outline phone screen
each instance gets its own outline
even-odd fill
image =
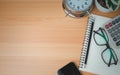
[[[60,69],[58,71],[58,75],[82,75],[76,66],[73,62],[70,62],[70,63],[66,65]]]

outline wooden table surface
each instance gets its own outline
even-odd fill
[[[88,16],[79,19],[75,19],[70,17],[65,17],[65,14],[62,8],[62,0],[0,0],[0,75],[57,75],[57,70],[68,63],[72,61],[75,62],[78,67],[79,65],[81,51],[83,43]],[[100,15],[109,17],[113,17],[119,14],[120,10],[115,12],[109,13],[105,13],[99,12],[95,6],[92,12],[92,13]],[[93,75],[95,74],[84,72],[81,73],[84,75]]]

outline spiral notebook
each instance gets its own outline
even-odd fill
[[[99,46],[96,44],[94,36],[95,36],[94,32],[92,31],[98,31],[100,27],[103,27],[103,25],[113,19],[107,17],[96,15],[93,16],[95,17],[91,16],[90,16],[88,20],[88,24],[86,25],[88,25],[86,29],[86,33],[84,42],[82,51],[81,55],[80,62],[79,70],[85,71],[100,75],[119,75],[120,73],[120,61],[118,60],[117,64],[115,66],[114,64],[108,67],[108,65],[104,63],[102,56],[103,58],[102,54],[103,55],[102,53],[105,48],[106,50],[106,46],[103,45]],[[110,45],[114,50],[118,58],[119,59],[120,55],[120,49],[116,49],[111,46],[113,45]],[[86,60],[86,56],[88,55],[87,59],[87,63],[85,65]],[[101,42],[103,40],[101,39],[96,40]],[[92,34],[91,36],[89,35]],[[89,46],[89,51],[88,49]]]

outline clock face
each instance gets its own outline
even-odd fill
[[[83,11],[88,10],[91,5],[93,1],[94,0],[67,0],[65,1],[67,6],[72,10],[75,11]]]

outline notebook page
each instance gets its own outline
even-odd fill
[[[96,44],[93,38],[93,34],[92,37],[90,47],[88,58],[86,67],[84,68],[78,68],[81,70],[85,71],[90,72],[101,75],[119,75],[120,73],[119,68],[120,70],[120,63],[119,59],[120,55],[120,50],[115,50],[116,53],[118,57],[118,64],[116,65],[112,65],[109,67],[104,63],[101,57],[101,52],[107,47],[105,46],[100,46],[96,45]],[[109,20],[111,19],[109,18],[96,15],[95,16],[95,21],[93,30],[98,30],[99,27],[102,27],[103,23],[104,24]],[[98,40],[101,41],[101,39]]]

